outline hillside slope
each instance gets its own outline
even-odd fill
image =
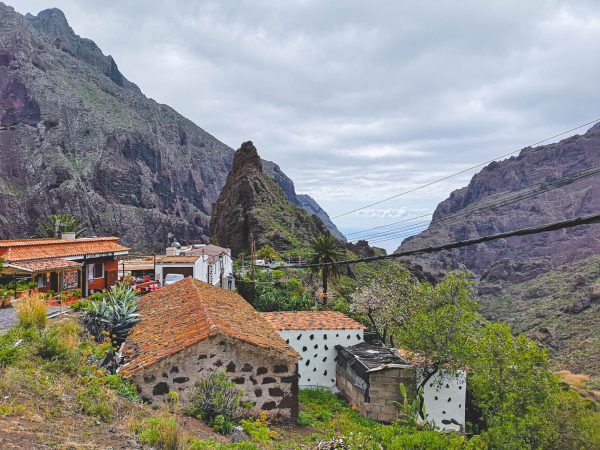
[[[600,225],[590,225],[525,237],[515,237],[439,253],[411,257],[409,261],[438,276],[448,269],[466,269],[476,276],[486,317],[511,323],[519,331],[526,332],[549,346],[559,366],[600,375],[600,343],[592,336],[600,315],[600,298],[588,295],[599,275],[597,258],[600,253]],[[596,125],[587,132],[550,145],[523,149],[518,156],[490,164],[473,177],[469,185],[454,192],[436,208],[432,222],[427,230],[404,241],[398,250],[408,250],[529,227],[600,212],[600,173],[527,198],[515,197],[515,201],[499,203],[508,196],[528,193],[533,188],[552,185],[586,171],[600,168],[600,125]],[[585,307],[573,306],[578,302]]]
[[[106,55],[91,41],[76,35],[59,9],[42,10],[37,16],[18,14],[10,7],[0,2],[0,239],[32,232],[37,217],[64,212],[76,215],[89,225],[90,233],[120,235],[125,244],[144,250],[163,248],[168,232],[172,232],[182,241],[207,240],[211,205],[218,198],[232,165],[233,150],[171,108],[144,96],[138,87],[123,76],[112,57]],[[290,186],[289,193],[295,198],[292,181],[272,163],[265,162],[281,186]]]

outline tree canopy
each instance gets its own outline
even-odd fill
[[[344,249],[340,246],[340,242],[334,237],[330,235],[322,235],[314,238],[311,242],[310,249],[309,264],[320,265],[314,268],[312,272],[320,274],[322,282],[324,296],[327,298],[328,286],[328,281],[335,279],[340,275],[340,270],[339,265],[333,264],[343,259],[345,255]]]
[[[35,235],[37,237],[59,237],[58,234],[66,232],[74,232],[77,238],[86,230],[86,227],[80,226],[78,218],[72,215],[66,214],[59,215],[49,215],[47,219],[38,218],[38,224]]]

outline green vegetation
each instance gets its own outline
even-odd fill
[[[340,275],[340,266],[332,264],[343,259],[345,252],[336,238],[330,235],[322,235],[312,239],[310,245],[310,256],[308,262],[310,264],[321,265],[312,269],[314,273],[320,274],[323,291],[323,298],[327,301],[328,287],[328,282],[337,279]]]
[[[191,390],[189,400],[192,405],[188,413],[192,416],[202,420],[219,432],[223,434],[229,434],[232,428],[234,419],[238,417],[242,406],[242,398],[244,394],[234,383],[228,379],[222,371],[209,371],[208,374],[200,378]]]
[[[19,303],[17,310],[17,317],[20,325],[24,328],[36,327],[39,328],[45,328],[47,321],[47,307],[45,299],[41,295],[37,294],[22,299]]]
[[[258,259],[262,259],[268,262],[272,262],[278,259],[280,259],[280,257],[276,251],[270,245],[266,244],[258,251],[256,255]]]
[[[118,284],[99,299],[91,302],[86,311],[84,318],[84,323],[88,332],[95,338],[97,342],[102,342],[106,335],[110,336],[116,350],[125,339],[129,331],[139,320],[139,315],[135,311],[137,310],[136,291],[132,286],[122,283],[116,283]]]
[[[589,389],[600,382],[600,335],[597,331],[600,311],[600,302],[591,299],[590,294],[600,276],[600,256],[594,256],[575,263],[559,267],[530,280],[520,283],[495,282],[485,281],[480,284],[480,292],[486,293],[479,296],[482,307],[482,314],[491,320],[505,322],[512,326],[517,333],[524,333],[540,342],[549,349],[551,366],[555,370],[567,369],[577,374],[586,374],[590,376]],[[577,312],[564,312],[576,303],[590,301],[589,306]]]
[[[286,279],[286,274],[280,270],[275,270],[271,271],[255,271],[253,279],[250,272],[236,282],[236,286],[237,292],[253,305],[256,310],[261,311],[283,311],[308,310],[315,307],[315,303],[312,295],[309,289],[305,288],[302,280],[294,275],[303,276],[302,271],[297,271],[293,272],[289,271]]]
[[[383,274],[370,284],[365,286],[354,296],[352,309],[367,316],[380,335],[401,348],[417,353],[423,360],[424,377],[421,388],[437,370],[469,369],[468,389],[480,416],[472,417],[474,432],[482,432],[474,442],[494,448],[565,448],[595,448],[600,446],[600,415],[595,404],[567,388],[563,390],[559,381],[549,370],[547,351],[523,335],[513,336],[509,325],[487,323],[477,312],[478,307],[471,283],[462,275],[451,274],[435,286],[413,279],[410,275]],[[561,414],[560,408],[578,412],[570,415]],[[412,408],[406,404],[402,408],[411,414]],[[425,417],[421,408],[420,416]]]
[[[78,217],[67,214],[60,215],[51,215],[46,219],[38,218],[38,224],[35,236],[41,238],[51,238],[58,237],[58,234],[65,232],[74,232],[77,237],[81,235],[87,228],[80,226]]]

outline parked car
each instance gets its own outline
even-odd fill
[[[184,279],[184,275],[180,274],[167,274],[164,279],[163,284],[163,286],[166,286],[175,283]]]

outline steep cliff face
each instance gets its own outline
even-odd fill
[[[518,156],[489,165],[473,177],[468,186],[453,192],[448,199],[438,205],[428,230],[403,242],[400,249],[406,250],[493,234],[552,222],[594,213],[600,211],[600,175],[591,176],[549,191],[498,207],[490,207],[518,194],[531,192],[531,188],[537,188],[571,178],[575,175],[594,168],[600,168],[600,125],[596,125],[583,135],[572,137],[551,145],[523,149]],[[498,277],[517,282],[526,280],[555,267],[577,261],[600,252],[600,227],[591,225],[532,236],[511,238],[438,254],[425,255],[414,258],[428,270],[438,272],[446,268],[466,268],[484,279]]]
[[[282,188],[271,178],[264,174],[261,160],[252,142],[248,141],[242,144],[235,154],[232,168],[218,201],[213,205],[210,226],[213,241],[224,247],[231,248],[234,255],[249,251],[249,242],[253,239],[257,249],[267,244],[278,250],[289,250],[306,246],[311,237],[329,233],[319,218],[294,205],[287,197]]]
[[[467,269],[476,276],[478,293],[485,317],[510,323],[519,332],[525,332],[551,349],[556,367],[600,375],[600,357],[594,335],[600,315],[600,297],[591,294],[598,286],[598,256],[600,252],[600,225],[590,225],[524,237],[515,237],[452,251],[411,257],[409,261],[440,277],[446,269]],[[539,225],[600,212],[600,174],[593,175],[534,196],[505,204],[496,208],[509,197],[527,193],[542,186],[554,186],[557,180],[569,180],[574,176],[600,167],[600,125],[595,125],[585,134],[569,138],[555,144],[522,150],[518,156],[489,165],[473,177],[468,186],[454,192],[438,206],[428,230],[403,242],[399,250],[414,249]]]
[[[36,219],[52,213],[72,213],[88,224],[91,233],[117,235],[140,251],[163,248],[168,233],[172,232],[182,241],[208,239],[208,226],[212,203],[218,198],[232,164],[233,150],[170,108],[144,96],[136,85],[123,76],[112,57],[104,55],[94,42],[75,35],[61,11],[56,9],[43,11],[36,16],[19,14],[0,2],[0,238],[26,235],[34,230]],[[291,181],[279,170],[276,178],[292,198],[297,198]]]

